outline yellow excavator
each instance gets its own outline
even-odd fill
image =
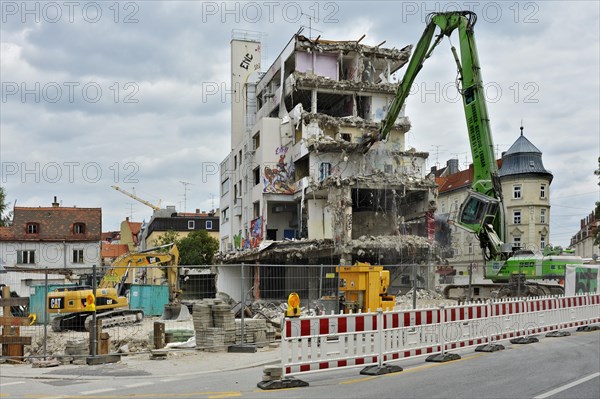
[[[47,301],[47,312],[59,315],[53,318],[51,326],[54,331],[89,329],[93,314],[95,310],[97,320],[101,320],[103,327],[139,322],[143,320],[144,314],[142,309],[129,309],[128,292],[132,284],[162,285],[166,282],[169,287],[169,303],[165,305],[165,312],[162,318],[168,320],[189,318],[189,312],[186,306],[181,304],[177,298],[180,292],[178,282],[179,278],[178,267],[179,252],[177,246],[172,245],[168,253],[158,251],[160,247],[141,252],[125,254],[115,260],[98,285],[94,299],[92,286],[81,286],[61,288],[49,293]]]

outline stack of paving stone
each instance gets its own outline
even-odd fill
[[[201,301],[194,303],[193,312],[193,319],[196,336],[196,348],[200,350],[215,352],[226,351],[229,345],[234,343],[232,338],[226,339],[230,336],[233,337],[234,331],[234,317],[229,305],[225,304],[220,299],[205,299]]]
[[[253,319],[245,319],[244,336],[243,344],[254,344],[254,330],[251,328],[249,328],[249,324],[248,322]],[[241,344],[241,319],[235,319],[236,328],[235,335],[235,340],[237,344]]]
[[[193,317],[194,327],[196,334],[196,348],[200,350],[217,352],[227,350],[229,346],[242,343],[241,336],[241,319],[236,319],[230,305],[219,299],[204,299],[201,301],[195,302],[193,308]],[[260,347],[266,346],[270,343],[276,340],[277,329],[273,326],[267,323],[267,319],[255,319],[247,318],[245,322],[243,343],[248,344],[255,344]]]
[[[199,331],[196,332],[196,347],[197,349],[209,352],[220,352],[227,351],[227,347],[225,344],[225,337],[224,330],[221,328],[210,327],[205,330]]]
[[[276,330],[274,326],[269,325],[265,319],[244,319],[244,343],[254,343],[259,347],[263,347],[276,340]],[[241,320],[236,318],[236,342],[240,344],[241,334]]]
[[[196,332],[200,330],[205,330],[208,328],[213,327],[212,311],[211,310],[210,305],[207,301],[203,300],[204,301],[194,303],[193,308],[193,321]]]
[[[231,345],[235,344],[235,334],[236,329],[235,318],[234,314],[229,305],[223,303],[219,303],[212,306],[212,318],[214,326],[218,328],[222,328],[224,332],[224,343],[227,345]]]
[[[265,382],[281,380],[282,375],[283,371],[281,367],[281,366],[272,365],[268,365],[263,368],[263,379],[261,379]]]

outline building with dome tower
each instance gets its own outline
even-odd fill
[[[550,228],[550,187],[553,177],[552,173],[543,166],[542,152],[525,136],[521,125],[519,137],[502,156],[498,161],[499,174],[503,195],[505,241],[512,243],[514,247],[539,251],[549,244]],[[458,168],[459,162],[455,159],[449,159],[446,167],[440,169],[432,168],[431,173],[435,178],[439,192],[437,204],[436,220],[447,221],[450,225],[450,245],[453,250],[454,257],[448,260],[448,264],[438,267],[435,284],[460,283],[467,279],[469,267],[473,269],[474,279],[482,279],[484,270],[483,256],[477,238],[471,233],[452,225],[452,221],[456,216],[461,205],[465,199],[473,179],[473,165],[462,171]]]

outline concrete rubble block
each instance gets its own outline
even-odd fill
[[[34,361],[32,364],[32,368],[41,368],[56,367],[62,364],[61,363],[58,359],[46,359],[48,360],[44,360]]]
[[[88,354],[89,349],[88,344],[88,340],[67,340],[64,351],[65,355],[76,356],[84,356]]]

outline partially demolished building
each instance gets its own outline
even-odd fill
[[[379,125],[396,93],[398,83],[392,83],[393,76],[410,58],[411,46],[399,49],[363,45],[359,41],[328,41],[295,35],[265,73],[260,71],[260,42],[248,36],[234,37],[231,44],[233,90],[231,152],[221,164],[220,208],[221,212],[221,261],[225,263],[256,262],[274,264],[349,264],[360,261],[376,264],[422,264],[429,261],[434,234],[434,213],[437,190],[434,180],[425,177],[427,153],[405,148],[405,136],[411,125],[402,111],[386,142],[377,142],[367,150],[364,143],[378,133]]]

